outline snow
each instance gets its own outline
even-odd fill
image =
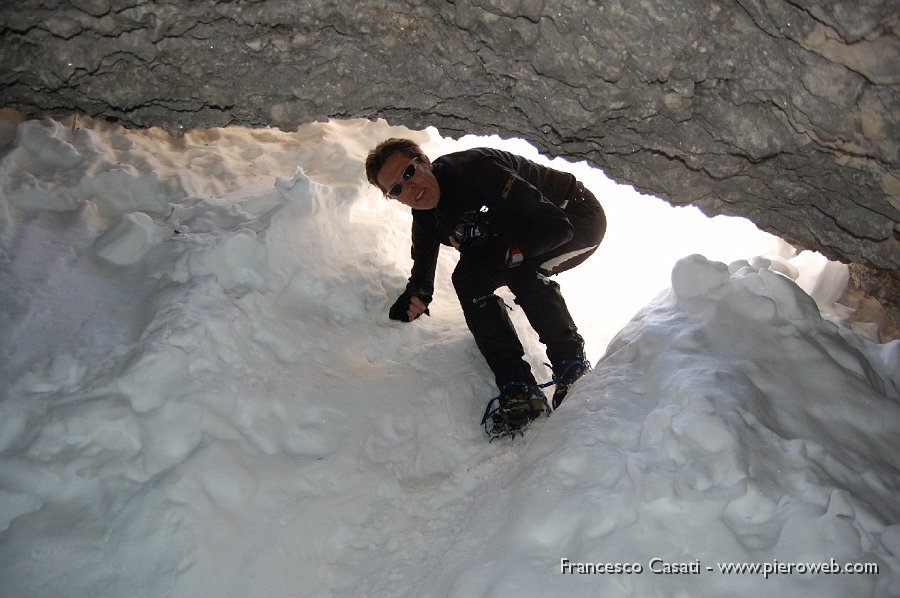
[[[836,303],[847,281],[845,267],[793,249],[742,220],[703,216],[618,187],[584,164],[553,163],[573,171],[599,196],[610,218],[609,233],[597,255],[559,279],[596,367],[557,412],[536,422],[523,439],[488,443],[477,422],[495,389],[462,319],[449,280],[456,256],[442,252],[431,316],[409,325],[393,322],[385,314],[409,275],[408,212],[366,184],[362,164],[367,150],[387,135],[416,138],[432,157],[462,147],[489,143],[542,159],[524,142],[471,138],[454,141],[362,120],[305,125],[293,133],[235,128],[192,132],[180,138],[81,119],[24,121],[2,151],[0,229],[0,584],[3,597],[498,596],[900,596],[900,392],[900,341],[880,345],[844,326],[850,310]],[[720,573],[717,563],[761,563],[771,568],[817,563],[877,563],[877,573]],[[517,308],[513,313],[538,377],[550,377],[538,344]],[[574,564],[638,564],[640,573],[561,573],[563,558]]]

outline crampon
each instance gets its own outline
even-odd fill
[[[496,439],[506,437],[513,439],[518,435],[523,436],[526,428],[530,422],[537,418],[543,413],[549,414],[550,410],[546,397],[539,387],[532,384],[513,382],[505,385],[501,390],[500,395],[488,402],[482,421],[483,427],[491,442]]]
[[[583,356],[576,359],[562,362],[559,374],[547,383],[537,385],[519,382],[510,382],[503,386],[499,396],[491,399],[488,403],[481,423],[491,442],[496,439],[506,437],[513,439],[518,435],[524,436],[524,432],[529,423],[545,412],[549,417],[551,408],[542,389],[555,385],[552,410],[556,410],[563,401],[571,387],[576,381],[592,371],[591,364]]]

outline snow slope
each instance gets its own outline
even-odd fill
[[[442,252],[432,316],[409,325],[388,321],[386,312],[408,275],[408,213],[365,184],[361,161],[374,142],[399,133],[417,138],[432,156],[486,140],[450,141],[373,122],[353,121],[302,126],[297,133],[240,129],[195,131],[179,139],[82,120],[21,122],[0,161],[0,387],[0,594],[14,598],[60,597],[531,596],[900,596],[900,392],[900,341],[880,346],[839,326],[846,310],[834,304],[846,279],[845,268],[802,254],[736,220],[705,218],[632,193],[622,193],[584,165],[568,165],[598,194],[610,217],[610,233],[596,257],[559,279],[597,366],[557,413],[536,423],[523,440],[487,443],[477,421],[495,389],[462,320],[449,280],[456,256]],[[876,564],[879,573],[725,574],[717,563],[761,563],[801,563]],[[641,573],[562,573],[561,559],[580,564],[638,564]],[[513,313],[538,376],[549,377],[539,346],[518,310]],[[532,155],[529,146],[487,140]]]

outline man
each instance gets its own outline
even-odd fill
[[[542,166],[516,155],[495,149],[479,148],[444,155],[431,162],[418,145],[407,139],[387,139],[370,152],[365,163],[368,180],[387,196],[412,208],[412,269],[406,289],[389,310],[392,319],[410,322],[427,313],[433,293],[436,265],[440,244],[456,247],[462,255],[451,277],[470,331],[494,375],[501,395],[489,403],[483,423],[491,438],[515,435],[547,408],[546,399],[536,383],[504,303],[494,292],[507,285],[543,344],[554,373],[553,410],[559,407],[573,383],[592,369],[584,354],[584,343],[556,283],[547,277],[579,265],[596,250],[605,233],[607,219],[598,201],[573,175]]]

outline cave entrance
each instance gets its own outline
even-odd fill
[[[478,146],[488,146],[513,152],[539,163],[572,173],[595,193],[606,211],[609,224],[606,236],[597,253],[581,266],[558,276],[573,314],[584,314],[583,321],[605,329],[586,336],[606,341],[641,308],[669,287],[671,271],[678,260],[694,253],[736,268],[744,261],[756,265],[767,263],[769,268],[791,278],[816,300],[825,317],[841,322],[846,321],[853,311],[835,302],[843,297],[849,280],[847,267],[814,252],[799,251],[781,238],[762,231],[746,218],[724,216],[708,217],[694,206],[674,206],[660,198],[640,193],[631,186],[615,183],[599,169],[584,162],[571,162],[561,158],[550,159],[525,140],[489,136],[467,135],[457,139],[445,138],[434,128],[413,132],[396,126],[381,130],[372,126],[374,135],[369,139],[369,148],[388,136],[412,136],[432,159],[447,153]],[[859,324],[859,332],[877,341],[879,331],[868,324]]]
[[[54,171],[66,172],[87,157],[94,162],[81,185],[63,192],[64,200],[49,202],[47,193],[24,193],[22,184],[14,188],[9,203],[25,211],[68,209],[85,201],[107,203],[106,212],[121,212],[117,197],[127,190],[129,210],[155,212],[173,199],[204,196],[216,199],[269,194],[280,178],[293,176],[299,167],[314,181],[337,190],[345,199],[357,195],[372,204],[368,216],[391,222],[396,230],[396,259],[398,272],[409,267],[399,262],[408,258],[408,230],[400,212],[409,210],[395,202],[387,202],[365,180],[363,164],[367,151],[387,137],[407,136],[418,142],[432,159],[450,152],[481,145],[499,148],[574,174],[600,199],[610,224],[599,251],[580,267],[558,276],[574,315],[579,312],[604,330],[596,335],[595,353],[604,351],[605,344],[638,310],[670,286],[670,274],[677,259],[696,253],[725,264],[763,259],[771,262],[770,268],[791,277],[816,300],[825,316],[850,325],[875,342],[887,342],[883,314],[867,312],[860,324],[846,322],[855,310],[836,304],[848,284],[847,268],[813,252],[802,252],[742,218],[719,216],[710,219],[695,207],[675,207],[658,198],[639,193],[631,186],[617,184],[591,165],[544,157],[526,140],[468,135],[458,139],[444,138],[436,129],[412,130],[378,121],[355,119],[303,124],[295,132],[237,127],[193,130],[173,137],[159,129],[127,130],[116,124],[76,116],[58,120],[31,121],[20,125],[18,137],[29,137],[31,149],[23,148],[26,162],[52,187],[63,180]],[[11,137],[4,146],[7,152],[15,144]]]

